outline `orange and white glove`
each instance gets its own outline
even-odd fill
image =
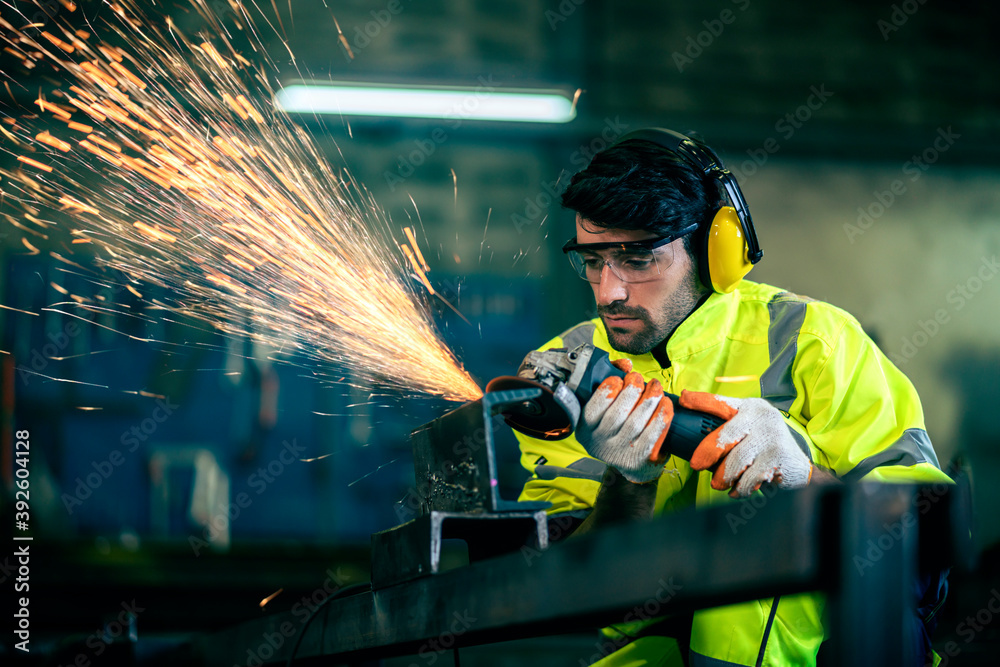
[[[717,465],[712,478],[711,487],[718,490],[731,489],[731,497],[747,497],[767,481],[783,489],[799,488],[809,483],[812,473],[812,463],[793,438],[780,412],[764,399],[758,398],[737,399],[703,392],[684,391],[681,395],[679,403],[683,407],[712,414],[727,421],[705,437],[695,450],[690,461],[693,471],[707,470]]]
[[[659,479],[668,456],[659,458],[659,450],[667,434],[673,415],[673,403],[665,395],[659,382],[654,379],[647,384],[638,372],[632,372],[630,360],[618,360],[612,363],[627,373],[625,378],[611,377],[603,381],[586,404],[576,432],[576,437],[590,455],[616,469],[629,481],[640,484]]]

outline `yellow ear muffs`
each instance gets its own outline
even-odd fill
[[[748,259],[746,237],[735,208],[723,205],[715,215],[704,240],[704,249],[703,260],[708,278],[714,291],[721,293],[730,293],[742,279],[754,266]]]

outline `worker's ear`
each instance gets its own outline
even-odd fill
[[[693,233],[690,237],[685,237],[682,247],[688,256],[701,291],[708,292],[714,291],[707,269],[707,258],[704,252],[704,231],[700,229]]]

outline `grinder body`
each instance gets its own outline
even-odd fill
[[[518,388],[535,387],[542,389],[542,394],[536,399],[507,406],[501,413],[512,428],[533,437],[550,440],[566,438],[575,430],[582,413],[582,408],[605,379],[613,376],[624,377],[625,373],[612,364],[607,352],[587,343],[570,350],[563,348],[530,353],[521,366],[516,377],[506,376],[496,378],[487,385],[486,392]],[[724,422],[721,418],[680,406],[678,395],[664,393],[674,405],[674,416],[660,452],[666,455],[675,455],[689,461],[694,450],[705,437]]]

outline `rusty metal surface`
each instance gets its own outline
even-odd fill
[[[431,511],[477,513],[485,512],[530,511],[547,508],[548,503],[523,503],[505,500],[499,496],[494,439],[494,427],[507,428],[495,412],[505,405],[522,402],[538,396],[539,389],[523,389],[490,393],[414,430],[411,435],[414,456],[415,478],[421,488],[421,512],[425,514]]]

